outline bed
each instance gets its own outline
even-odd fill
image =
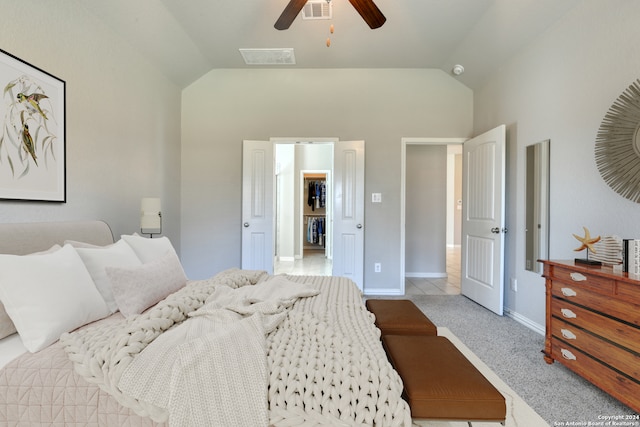
[[[180,426],[184,425],[237,426],[408,426],[412,424],[408,405],[402,398],[402,382],[387,360],[372,314],[366,310],[359,289],[347,278],[314,276],[269,276],[265,272],[230,269],[205,280],[187,280],[169,240],[125,235],[115,240],[108,225],[100,221],[0,224],[0,302],[0,348],[0,425]]]

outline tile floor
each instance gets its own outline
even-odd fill
[[[460,294],[460,269],[461,265],[460,256],[460,247],[447,247],[447,273],[448,277],[444,278],[421,278],[407,277],[405,280],[405,295],[453,295]]]
[[[274,274],[308,275],[330,276],[332,272],[332,262],[325,257],[324,250],[313,251],[311,250],[306,250],[303,258],[292,261],[274,261]]]
[[[405,295],[453,295],[460,294],[460,247],[447,247],[447,278],[405,278]],[[313,275],[330,276],[332,271],[332,263],[324,255],[324,251],[307,251],[304,258],[293,261],[276,261],[274,264],[274,274]]]

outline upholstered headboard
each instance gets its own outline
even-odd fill
[[[113,234],[108,224],[98,220],[90,220],[88,221],[46,222],[22,223],[10,223],[0,224],[0,253],[5,254],[25,255],[30,253],[47,250],[55,244],[62,245],[65,240],[74,240],[103,246],[114,242]]]

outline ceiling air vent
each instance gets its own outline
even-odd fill
[[[247,49],[240,48],[239,50],[244,60],[247,65],[293,65],[297,62],[295,62],[294,48],[269,48]]]
[[[305,5],[302,11],[302,19],[307,20],[332,19],[332,4],[330,1],[322,0],[309,0]]]

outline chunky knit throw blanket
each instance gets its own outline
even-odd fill
[[[117,398],[120,403],[158,421],[167,420],[172,405],[176,404],[169,419],[170,425],[199,424],[207,416],[216,417],[220,426],[229,412],[241,413],[249,408],[250,423],[241,425],[306,426],[328,425],[335,426],[410,426],[411,422],[408,406],[401,396],[403,384],[386,359],[372,315],[366,311],[359,291],[350,280],[338,278],[289,276],[288,279],[309,285],[309,289],[321,291],[317,296],[290,301],[256,300],[252,302],[245,298],[241,302],[229,300],[228,290],[254,284],[258,290],[268,277],[262,272],[233,270],[221,273],[208,280],[192,282],[142,315],[65,335],[62,340],[77,372]],[[166,360],[171,366],[155,367],[158,380],[136,390],[134,379],[145,365],[145,348],[156,348],[146,356],[157,361]],[[244,393],[243,402],[229,402],[237,393]],[[204,368],[217,382],[197,372]],[[197,407],[202,405],[210,409],[204,415]],[[117,387],[123,378],[125,386],[126,392]],[[259,409],[266,400],[267,414]],[[153,402],[141,400],[136,395],[148,399],[151,394]],[[184,339],[195,336],[206,337],[198,340]],[[180,375],[170,375],[177,367]],[[248,377],[260,385],[250,385]],[[172,357],[159,357],[164,351]],[[225,303],[224,315],[219,311]],[[150,346],[159,337],[155,346]]]

